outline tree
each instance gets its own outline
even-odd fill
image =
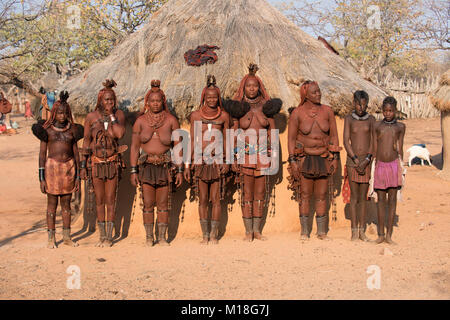
[[[419,20],[417,24],[413,28],[416,34],[415,40],[417,41],[417,47],[423,48],[423,44],[426,43],[427,49],[438,50],[450,50],[449,22],[450,18],[450,3],[446,0],[422,0],[421,8],[424,13],[423,18]]]
[[[166,0],[150,1],[117,0],[111,1],[90,0],[72,1],[53,1],[40,2],[20,0],[6,0],[0,10],[0,77],[0,84],[13,84],[35,94],[37,89],[30,85],[32,81],[42,76],[43,73],[56,70],[60,74],[73,74],[83,71],[93,63],[104,58],[110,53],[114,46],[121,42],[126,36],[136,31]]]
[[[300,26],[307,26],[316,35],[325,36],[347,60],[351,63],[367,78],[371,78],[383,76],[385,69],[391,69],[399,76],[407,75],[412,76],[422,75],[427,70],[423,67],[432,62],[428,51],[433,50],[438,46],[432,46],[432,42],[443,44],[448,40],[448,22],[441,24],[449,10],[439,11],[445,1],[437,0],[319,0],[312,1],[300,0],[281,7],[291,20]],[[399,64],[408,69],[398,68]]]

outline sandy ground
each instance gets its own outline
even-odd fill
[[[404,201],[398,204],[399,221],[393,236],[398,245],[392,246],[349,241],[350,231],[347,223],[343,226],[330,226],[331,242],[323,242],[312,236],[308,243],[302,244],[298,241],[299,232],[273,233],[267,242],[243,243],[240,236],[231,234],[224,237],[218,246],[202,246],[192,237],[176,237],[169,247],[143,247],[143,233],[122,238],[111,248],[95,248],[96,234],[79,237],[80,248],[71,248],[61,245],[55,250],[46,249],[45,213],[46,197],[40,193],[37,178],[37,160],[39,144],[30,132],[31,122],[19,121],[23,126],[15,136],[0,136],[0,299],[450,299],[450,266],[449,262],[450,242],[450,182],[441,180],[436,174],[440,171],[433,166],[414,166],[408,169],[407,184],[403,194]],[[441,152],[440,123],[438,118],[425,120],[406,120],[407,134],[405,140],[405,151],[412,143],[426,143],[433,156]],[[67,284],[71,265],[80,270],[80,289],[68,289]],[[380,288],[371,290],[366,285],[371,276],[371,267],[380,270]],[[372,225],[368,231],[369,238],[376,239],[375,229]],[[62,238],[60,220],[58,216],[57,241]]]

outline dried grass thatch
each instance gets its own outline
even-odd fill
[[[435,108],[436,108],[441,111],[450,111],[450,70],[449,68],[442,76],[439,85],[439,87],[430,94],[430,99]]]
[[[76,114],[81,115],[94,108],[97,95],[105,78],[113,78],[118,84],[117,93],[122,106],[134,111],[142,108],[144,96],[150,85],[151,79],[161,79],[162,87],[178,116],[183,120],[199,102],[200,96],[207,74],[214,74],[225,98],[231,98],[237,89],[240,81],[247,72],[247,66],[253,62],[258,64],[260,68],[258,74],[263,80],[270,96],[283,99],[284,110],[299,104],[299,87],[305,79],[317,80],[323,92],[323,102],[331,105],[338,112],[350,107],[348,104],[355,90],[364,90],[368,92],[372,102],[379,101],[387,94],[374,84],[361,78],[351,65],[342,58],[331,52],[319,41],[310,37],[264,0],[222,0],[218,1],[202,0],[171,0],[152,16],[148,24],[121,44],[103,61],[94,65],[82,74],[66,83],[60,90],[68,90],[71,95],[70,103]],[[215,64],[196,67],[186,65],[183,55],[188,49],[193,49],[202,44],[215,45],[221,47],[217,52],[219,59]],[[341,101],[340,97],[347,97]]]

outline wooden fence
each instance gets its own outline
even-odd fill
[[[439,111],[434,108],[430,102],[428,97],[428,93],[437,87],[439,83],[439,76],[435,75],[426,77],[419,80],[405,78],[399,79],[395,77],[392,73],[388,73],[387,76],[381,78],[376,81],[376,84],[383,88],[398,101],[397,107],[402,113],[406,114],[407,118],[428,118],[437,117],[440,115]]]

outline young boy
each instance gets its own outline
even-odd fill
[[[354,110],[351,114],[346,116],[344,126],[344,146],[347,152],[347,160],[346,165],[351,194],[350,199],[351,227],[352,235],[351,240],[355,241],[359,239],[363,241],[369,241],[365,233],[367,193],[369,188],[370,172],[373,148],[373,129],[375,122],[375,118],[367,113],[367,107],[369,100],[368,94],[364,91],[356,91],[354,94]],[[356,209],[359,203],[359,210]]]
[[[379,244],[385,242],[389,244],[395,244],[392,240],[393,227],[397,201],[397,191],[402,187],[402,174],[401,161],[403,161],[403,145],[405,133],[405,125],[397,121],[395,116],[396,112],[397,101],[392,97],[388,97],[383,100],[382,109],[384,119],[375,124],[374,133],[374,152],[376,160],[374,175],[374,188],[377,193],[378,199],[378,238],[375,243]],[[388,207],[388,219],[387,230],[385,235],[385,214],[386,204]]]

